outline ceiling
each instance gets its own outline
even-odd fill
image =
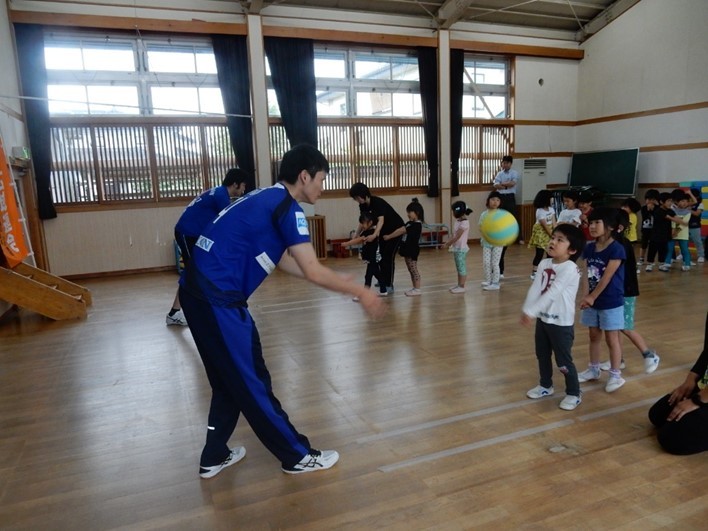
[[[120,16],[124,11],[134,16],[138,13],[153,13],[157,11],[179,13],[184,17],[188,12],[196,20],[252,14],[278,18],[306,18],[316,21],[326,30],[329,21],[396,25],[494,33],[498,34],[548,38],[581,42],[642,0],[111,0],[110,4],[103,0],[9,0],[11,10],[84,14],[100,12],[105,16]]]
[[[314,8],[332,10],[344,14],[348,12],[427,18],[440,28],[452,28],[468,23],[512,26],[518,28],[545,30],[556,30],[578,33],[577,40],[581,40],[588,35],[594,33],[640,0],[271,0],[243,0],[239,2],[244,12],[253,14],[266,13],[271,7]],[[515,32],[509,28],[510,34]]]

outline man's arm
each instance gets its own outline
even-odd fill
[[[352,281],[350,276],[340,275],[333,270],[321,264],[316,255],[311,243],[306,242],[289,247],[282,257],[278,265],[285,271],[296,276],[302,277],[314,284],[333,291],[350,294],[359,298],[361,304],[370,316],[376,318],[380,317],[385,313],[386,305],[376,293],[365,286]]]

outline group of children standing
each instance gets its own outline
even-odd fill
[[[539,385],[528,391],[527,397],[534,399],[552,395],[552,355],[565,378],[566,396],[559,405],[562,409],[571,410],[581,403],[580,383],[599,380],[602,370],[610,371],[605,390],[611,394],[625,384],[620,371],[625,368],[621,345],[621,334],[627,336],[642,355],[645,373],[650,374],[658,368],[660,357],[633,328],[636,298],[639,294],[638,277],[639,267],[647,256],[646,272],[652,272],[655,255],[659,254],[660,271],[669,272],[675,245],[679,246],[681,253],[676,258],[683,261],[682,271],[689,271],[692,264],[688,246],[689,239],[695,243],[698,264],[705,262],[705,250],[700,234],[700,219],[703,209],[699,190],[691,189],[689,193],[678,188],[671,193],[660,193],[656,190],[647,190],[644,207],[634,198],[625,199],[620,208],[592,208],[591,199],[570,191],[563,193],[564,209],[556,219],[551,192],[543,190],[535,197],[536,219],[529,245],[536,248],[531,277],[534,281],[522,309],[521,324],[528,325],[536,318],[535,344],[540,376]],[[578,374],[570,353],[574,335],[575,300],[581,273],[575,262],[582,255],[587,266],[588,292],[580,301],[581,323],[589,328],[589,366]],[[637,229],[638,221],[637,212],[642,214],[641,255],[638,262],[635,257],[633,245],[638,239]],[[602,338],[609,347],[609,361],[601,362]]]

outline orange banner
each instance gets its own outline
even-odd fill
[[[13,188],[12,174],[2,142],[0,137],[0,246],[8,263],[11,268],[21,263],[28,254],[28,250],[22,229],[18,207]]]

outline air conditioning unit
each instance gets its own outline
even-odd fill
[[[547,177],[546,173],[547,167],[547,159],[542,159],[525,159],[523,162],[523,172],[521,178],[521,203],[532,202],[538,191],[547,187]]]

